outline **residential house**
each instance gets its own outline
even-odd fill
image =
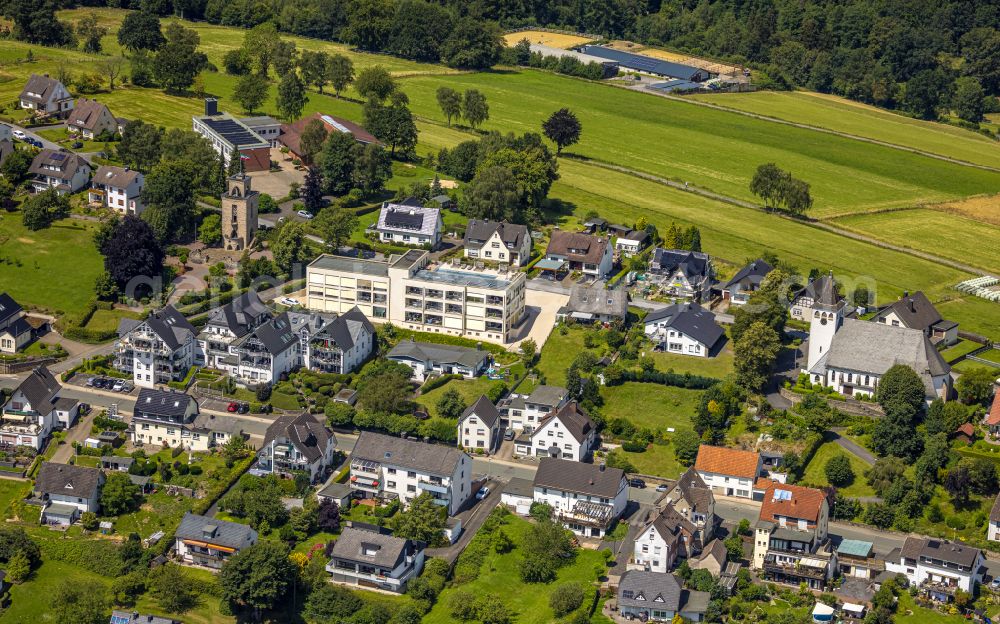
[[[327,323],[324,316],[319,314],[304,315],[295,313],[289,313],[293,330],[299,334],[303,359],[303,365],[312,370],[329,373],[348,374],[353,372],[373,354],[375,340],[375,328],[356,305],[348,312],[337,316]],[[309,317],[305,323],[301,319],[305,316]]]
[[[714,276],[714,271],[710,256],[704,253],[685,250],[656,248],[651,258],[647,277],[653,282],[658,284],[670,295],[698,302],[709,298]]]
[[[67,429],[74,425],[79,414],[81,404],[78,399],[67,397],[58,397],[54,402],[55,427],[65,429]]]
[[[351,485],[358,497],[382,500],[399,499],[404,505],[420,494],[428,491],[437,503],[445,507],[450,515],[455,515],[472,495],[472,458],[466,453],[455,448],[421,442],[365,431],[359,436],[351,455]]]
[[[922,331],[935,345],[939,344],[950,345],[958,342],[958,323],[944,319],[922,291],[917,291],[911,294],[905,291],[901,298],[891,304],[880,308],[871,320],[875,322],[895,326],[899,326]]]
[[[146,208],[140,195],[144,186],[144,177],[142,173],[131,169],[108,165],[101,165],[94,174],[88,194],[88,200],[91,205],[101,206],[117,212],[122,215],[140,216]]]
[[[761,459],[758,453],[750,451],[705,445],[700,446],[694,467],[703,481],[712,491],[721,495],[752,499],[754,492],[754,484],[761,471]]]
[[[1000,438],[1000,389],[995,390],[990,410],[983,421],[988,430],[990,436],[994,439]]]
[[[576,401],[571,401],[546,415],[539,421],[537,427],[531,432],[527,442],[522,437],[515,441],[515,453],[527,456],[558,458],[580,462],[588,461],[597,441],[597,427]]]
[[[507,264],[517,267],[523,266],[530,259],[532,251],[532,240],[529,229],[523,225],[479,219],[470,219],[466,227],[464,242],[464,257]]]
[[[723,299],[729,301],[731,305],[744,305],[760,287],[766,275],[772,271],[773,267],[763,259],[757,259],[746,265],[721,287]]]
[[[708,592],[686,590],[675,575],[639,570],[629,570],[622,575],[618,583],[617,596],[617,610],[624,618],[647,622],[674,622],[676,616],[691,622],[704,621],[711,597]]]
[[[74,101],[67,88],[59,81],[48,76],[48,74],[40,75],[32,73],[19,97],[20,108],[34,111],[41,116],[48,116],[65,117],[74,106]]]
[[[632,558],[628,565],[629,570],[645,570],[661,573],[666,573],[672,570],[678,558],[688,558],[700,552],[700,548],[696,549],[694,543],[696,528],[693,524],[668,505],[639,531],[635,539]]]
[[[873,579],[884,570],[884,562],[875,557],[874,546],[872,542],[853,539],[843,539],[837,547],[836,551],[840,574],[845,577],[868,579]]]
[[[443,228],[440,208],[384,202],[376,222],[372,228],[380,242],[416,246],[424,246],[433,250],[440,244]]]
[[[837,285],[832,274],[820,276],[810,281],[807,285],[792,296],[790,307],[790,313],[793,319],[809,321],[820,308],[824,311],[844,305],[844,300],[839,294]]]
[[[633,257],[638,254],[650,244],[651,238],[648,232],[644,230],[631,230],[615,238],[615,251],[627,258]]]
[[[240,551],[257,543],[259,534],[248,525],[195,514],[187,512],[183,517],[174,535],[176,557],[184,564],[204,567],[214,570],[219,570],[227,560]]]
[[[102,135],[109,137],[115,134],[118,129],[118,122],[107,106],[95,100],[80,97],[76,102],[75,106],[68,116],[66,124],[69,131],[79,133],[85,140],[96,140]]]
[[[501,420],[500,413],[496,406],[485,396],[481,396],[475,403],[467,408],[459,417],[457,426],[458,432],[457,438],[459,447],[471,451],[491,453],[499,446],[501,439],[501,432],[500,428]]]
[[[191,367],[195,365],[199,349],[196,329],[185,317],[172,306],[168,306],[152,312],[143,320],[121,318],[117,332],[119,337],[114,349],[114,367],[119,371],[130,374],[136,386],[150,388],[173,381],[183,380]]]
[[[67,526],[75,522],[82,513],[99,511],[101,489],[105,480],[104,474],[100,469],[73,465],[43,462],[40,467],[33,488],[34,496],[43,501],[41,516],[41,524]]]
[[[554,272],[579,271],[585,275],[603,279],[611,273],[613,266],[612,250],[608,238],[554,229],[551,235],[544,258],[534,265],[541,270]]]
[[[134,408],[131,422],[133,444],[140,446],[147,444],[157,446],[176,447],[199,451],[208,450],[213,444],[212,436],[195,425],[199,412],[198,404],[194,397],[182,392],[141,387]]]
[[[556,320],[560,321],[570,318],[582,323],[603,323],[624,322],[627,316],[628,298],[628,292],[625,288],[606,289],[602,282],[591,286],[580,284],[574,284],[571,290],[569,299],[566,304],[557,311]]]
[[[987,533],[987,539],[991,541],[1000,541],[1000,495],[998,495],[994,502],[990,512]]]
[[[91,166],[83,157],[71,152],[59,151],[46,148],[41,150],[34,158],[29,170],[31,184],[35,192],[43,192],[49,189],[54,189],[61,195],[77,192],[85,187],[90,180]]]
[[[278,141],[282,145],[296,158],[302,159],[305,154],[301,146],[301,136],[306,127],[314,120],[319,120],[324,126],[328,134],[336,132],[350,134],[359,143],[363,145],[380,143],[374,136],[362,127],[348,120],[330,115],[323,114],[317,112],[289,124],[281,124]]]
[[[812,589],[823,589],[834,576],[837,570],[837,557],[828,540],[829,504],[823,492],[812,488],[772,482],[765,492],[758,520],[755,526],[754,549],[752,564],[754,569],[763,570],[767,580],[795,585],[805,584]]]
[[[625,510],[628,500],[628,481],[624,472],[618,468],[562,460],[544,456],[540,461],[533,482],[533,501],[552,506],[554,519],[578,535],[590,537],[603,537]]]
[[[402,340],[385,355],[388,360],[408,365],[414,372],[414,378],[421,382],[432,374],[457,374],[470,379],[478,376],[485,371],[491,359],[490,354],[486,351],[452,345],[416,342],[412,340]]]
[[[346,527],[334,543],[330,560],[326,567],[334,582],[365,588],[370,588],[397,593],[404,593],[410,580],[419,576],[423,568],[425,543],[396,537],[375,526],[355,523]]]
[[[113,610],[111,615],[110,624],[182,624],[180,621],[172,618],[146,614],[141,614],[136,611]]]
[[[237,363],[235,378],[244,383],[254,385],[271,383],[277,381],[281,375],[290,372],[301,365],[301,348],[298,336],[293,330],[287,313],[283,313],[257,326],[247,334],[233,341],[230,346],[230,353],[236,357]]]
[[[18,386],[3,406],[0,427],[0,447],[10,449],[16,446],[28,446],[40,451],[57,423],[56,408],[58,395],[62,388],[55,376],[44,366],[39,366],[32,371]]]
[[[512,395],[502,404],[511,428],[522,430],[527,433],[531,433],[543,417],[560,408],[565,404],[569,397],[568,391],[564,388],[556,386],[541,385],[534,388],[529,395]]]
[[[644,320],[644,331],[657,349],[670,353],[706,358],[712,356],[714,348],[725,334],[725,330],[715,321],[715,314],[696,303],[677,303],[649,313]]]
[[[741,565],[736,562],[728,562],[729,556],[724,541],[720,539],[714,539],[706,544],[701,554],[688,558],[689,567],[693,570],[702,569],[709,571],[730,593],[735,582],[735,576]],[[729,585],[732,578],[733,584]]]
[[[713,492],[694,467],[689,467],[666,492],[663,503],[671,507],[682,517],[695,526],[693,547],[696,552],[701,550],[713,539],[717,518],[715,514],[715,500]]]
[[[922,537],[906,537],[902,548],[892,550],[886,557],[885,564],[886,571],[905,575],[911,584],[924,594],[936,601],[947,602],[951,600],[957,590],[974,593],[976,585],[982,582],[982,578],[986,570],[984,566],[985,560],[981,551],[961,542]]]
[[[263,444],[258,453],[257,470],[289,476],[299,472],[307,473],[312,483],[324,476],[326,470],[333,462],[337,441],[333,433],[308,412],[303,412],[297,416],[285,415],[278,418],[267,428]]]
[[[534,488],[532,480],[519,477],[513,477],[504,485],[501,495],[501,504],[507,506],[510,510],[519,515],[526,516],[530,514],[530,508],[534,501]]]
[[[206,367],[222,370],[231,374],[238,374],[239,361],[235,353],[231,353],[232,344],[238,339],[242,338],[271,318],[271,312],[262,302],[256,292],[251,290],[237,297],[227,304],[212,310],[208,313],[208,320],[202,332],[197,336],[199,347],[196,359]]]
[[[29,344],[34,336],[32,325],[28,322],[23,309],[7,292],[0,292],[0,353],[13,354],[20,350]]]
[[[216,98],[206,98],[204,102],[204,114],[192,117],[192,128],[195,133],[207,139],[228,168],[234,153],[239,154],[241,171],[245,172],[270,171],[270,143],[259,135],[249,126],[241,120],[227,113],[219,112]]]
[[[206,438],[210,447],[220,447],[234,437],[242,437],[245,441],[248,437],[243,428],[245,420],[235,416],[218,415],[209,413],[199,413],[195,418],[191,426],[192,438],[197,434]]]

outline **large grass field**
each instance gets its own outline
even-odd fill
[[[670,428],[678,429],[692,429],[691,417],[696,409],[702,391],[678,388],[648,383],[627,382],[618,386],[604,387],[600,390],[605,402],[601,412],[607,419],[622,417],[640,427],[663,430]]]
[[[69,313],[80,313],[93,295],[93,284],[103,270],[103,262],[92,241],[94,223],[70,219],[59,221],[46,231],[30,232],[22,225],[20,212],[0,212],[0,291],[6,291],[22,305]]]
[[[467,406],[471,405],[486,393],[495,382],[484,376],[474,379],[452,380],[445,384],[415,398],[416,402],[426,407],[430,416],[438,417],[437,403],[444,394],[450,390],[454,389],[461,395]]]
[[[837,96],[803,91],[787,92],[760,91],[752,93],[709,94],[689,96],[694,99],[748,112],[860,136],[987,166],[1000,167],[1000,144],[980,134],[949,125],[915,119]]]
[[[653,358],[657,370],[665,371],[672,370],[679,373],[690,373],[694,375],[701,375],[720,379],[733,372],[733,352],[728,342],[715,357],[705,358],[682,355],[659,351],[646,354]]]

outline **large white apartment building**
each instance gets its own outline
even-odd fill
[[[461,336],[498,343],[508,343],[514,339],[514,330],[524,318],[526,281],[524,273],[487,270],[474,270],[464,267],[431,265],[429,253],[421,250],[412,250],[400,256],[392,256],[386,261],[375,261],[326,255],[321,256],[311,263],[307,270],[307,307],[315,311],[343,313],[357,305],[371,321],[387,321],[408,329]]]
[[[150,313],[145,320],[121,319],[118,330],[119,337],[115,347],[114,367],[119,371],[131,374],[136,386],[149,388],[172,381],[182,380],[195,361],[199,348],[196,329],[184,316],[171,306],[167,306],[163,309]]]

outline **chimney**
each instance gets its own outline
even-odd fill
[[[206,116],[214,116],[218,115],[218,99],[209,97],[204,99],[204,111]]]
[[[602,464],[599,464],[599,471],[604,473],[606,466],[604,463],[600,463]]]
[[[909,307],[911,313],[915,313],[915,303],[913,299],[909,297],[908,301]]]

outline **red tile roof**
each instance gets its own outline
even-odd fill
[[[700,472],[706,472],[752,479],[756,478],[760,461],[760,457],[758,453],[750,451],[705,445],[700,445],[695,465],[695,469]]]
[[[771,522],[776,522],[776,516],[781,516],[806,520],[813,523],[818,521],[825,495],[822,491],[816,489],[787,484],[774,483],[765,491],[759,519]],[[776,492],[788,492],[788,495],[780,494],[776,495]]]
[[[279,141],[297,155],[301,155],[301,134],[305,128],[312,120],[317,119],[323,123],[328,133],[336,131],[347,131],[358,141],[365,144],[374,143],[380,144],[376,137],[359,125],[341,118],[322,114],[318,112],[289,124],[281,124]],[[331,125],[331,121],[336,125]]]
[[[970,423],[964,423],[957,428],[954,433],[957,434],[962,434],[970,438],[974,437],[975,433],[975,427]]]
[[[990,412],[986,420],[986,424],[993,426],[1000,425],[1000,388],[995,393]]]

